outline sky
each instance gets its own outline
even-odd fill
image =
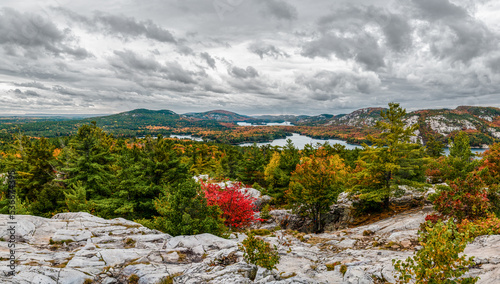
[[[1,0],[0,6],[0,115],[37,114],[104,114],[121,112],[139,108],[166,109],[181,113],[222,109],[248,115],[269,114],[341,114],[368,107],[384,107],[390,102],[397,102],[408,110],[435,108],[454,108],[460,105],[492,106],[500,107],[500,1],[474,0],[400,0],[396,1],[322,0],[307,1],[301,0],[71,0]]]

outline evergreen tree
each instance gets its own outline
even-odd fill
[[[465,163],[469,163],[473,157],[474,155],[471,150],[470,145],[469,137],[465,132],[461,131],[454,137],[452,141],[450,137],[449,143],[450,145],[450,152],[449,156],[452,157],[456,158],[462,162]]]
[[[444,155],[444,147],[445,145],[441,142],[437,140],[436,140],[435,136],[430,136],[425,146],[426,146],[426,152],[430,157],[434,158],[438,158]]]
[[[267,193],[275,199],[274,203],[281,204],[285,204],[285,191],[288,189],[292,172],[295,170],[297,165],[300,161],[300,155],[299,150],[295,147],[290,139],[288,139],[286,144],[280,152],[277,151],[273,153],[271,158],[264,170],[264,178],[268,185]]]
[[[154,220],[150,222],[139,221],[160,230],[175,236],[180,235],[191,235],[205,233],[210,233],[215,235],[222,236],[225,232],[224,221],[220,218],[221,212],[217,206],[207,206],[207,200],[201,190],[201,186],[191,179],[189,179],[184,182],[178,184],[174,186],[169,186],[164,189],[163,195],[155,200],[155,207],[161,217],[154,217]]]
[[[392,191],[396,189],[398,185],[425,181],[424,169],[424,150],[421,145],[410,142],[410,138],[414,136],[414,132],[418,129],[418,125],[406,126],[403,119],[406,114],[406,110],[402,108],[396,103],[390,103],[388,111],[381,111],[382,120],[377,122],[376,127],[382,132],[378,138],[370,136],[369,138],[375,146],[364,145],[364,150],[360,159],[357,164],[356,175],[353,186],[350,193],[358,196],[363,206],[367,206],[371,209],[380,208],[387,208]],[[379,206],[382,201],[383,207]]]
[[[246,184],[252,184],[256,182],[260,184],[264,184],[264,167],[266,163],[266,157],[261,149],[254,143],[251,147],[247,147],[244,153],[243,158],[240,162],[239,172],[238,174],[239,180]]]
[[[479,161],[473,159],[474,155],[471,150],[469,143],[469,137],[465,132],[461,131],[454,138],[449,140],[450,148],[450,154],[441,165],[444,176],[444,180],[466,179],[467,175],[476,169],[479,165]]]
[[[130,146],[124,140],[118,143],[117,161],[115,165],[116,171],[116,183],[111,197],[107,201],[109,206],[106,212],[106,216],[110,218],[117,217],[122,217],[130,220],[142,218],[149,218],[156,213],[153,203],[153,199],[159,196],[159,191],[152,190],[154,187],[147,183],[145,176],[145,168],[144,153],[135,143]]]
[[[86,191],[87,199],[91,198],[96,199],[111,196],[111,188],[113,181],[113,175],[111,169],[112,162],[114,161],[114,157],[111,151],[111,147],[115,141],[112,137],[108,135],[93,122],[91,125],[84,125],[79,128],[77,133],[70,142],[70,146],[65,148],[69,152],[68,157],[68,168],[64,169],[66,174],[68,175],[68,179],[65,181],[68,186],[81,182]]]

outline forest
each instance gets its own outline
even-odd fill
[[[376,127],[381,133],[376,136],[367,135],[370,145],[364,144],[362,149],[347,150],[344,146],[324,144],[308,145],[299,151],[289,140],[285,147],[257,146],[243,147],[220,143],[188,141],[165,137],[159,134],[155,137],[135,138],[116,137],[97,126],[95,122],[81,125],[75,135],[45,138],[29,137],[20,133],[2,136],[0,168],[4,182],[0,184],[0,212],[8,215],[8,173],[15,173],[17,213],[49,217],[60,212],[84,211],[105,218],[123,217],[173,235],[194,234],[207,232],[222,236],[233,230],[241,230],[254,221],[252,200],[239,191],[244,184],[272,197],[270,205],[264,208],[261,216],[266,215],[269,209],[290,208],[296,213],[312,221],[311,232],[323,232],[323,217],[336,202],[340,193],[347,192],[360,216],[390,209],[389,198],[399,193],[401,184],[423,190],[436,183],[447,183],[438,186],[438,191],[433,198],[438,215],[430,216],[429,221],[452,217],[459,223],[489,224],[484,230],[497,233],[500,227],[497,217],[500,213],[500,144],[493,144],[481,157],[475,158],[470,149],[469,136],[463,132],[458,133],[448,142],[451,146],[449,156],[443,156],[444,143],[431,139],[424,145],[410,141],[418,125],[407,127],[403,121],[406,111],[394,102],[381,114],[384,120],[377,122]],[[237,181],[226,188],[214,184],[221,181]],[[208,174],[209,180],[197,182],[192,177]]]

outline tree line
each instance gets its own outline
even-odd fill
[[[209,197],[226,198],[212,189],[194,181],[193,176],[205,174],[218,181],[233,180],[251,186],[272,197],[271,204],[274,208],[291,208],[297,213],[312,220],[313,232],[322,232],[324,217],[341,192],[347,192],[360,212],[372,212],[387,209],[390,197],[397,194],[401,185],[424,189],[429,183],[450,182],[452,187],[473,174],[482,180],[478,184],[488,189],[486,197],[491,205],[488,209],[498,213],[500,209],[498,163],[498,144],[494,144],[481,160],[473,158],[466,133],[458,133],[450,142],[450,156],[443,156],[443,143],[431,139],[425,146],[410,140],[418,126],[407,127],[403,121],[406,111],[394,102],[381,114],[384,119],[376,124],[381,134],[376,137],[368,136],[371,145],[364,144],[362,149],[347,150],[344,146],[326,144],[308,145],[299,151],[290,141],[283,147],[261,146],[242,147],[210,142],[200,142],[148,136],[144,139],[115,137],[97,126],[95,122],[82,125],[74,136],[35,139],[18,134],[3,141],[0,173],[16,170],[18,213],[50,217],[59,212],[84,211],[106,218],[124,217],[176,235],[207,232],[222,235],[232,223],[227,220],[236,218],[224,209],[231,207],[214,201]],[[6,183],[0,183],[0,212],[6,214],[9,202]],[[228,195],[233,193],[229,187],[216,189]]]

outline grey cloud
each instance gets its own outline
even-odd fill
[[[447,0],[412,0],[413,4],[420,9],[420,13],[421,17],[430,19],[431,20],[442,20],[446,18],[453,19],[460,18],[464,18],[468,16],[467,10],[450,2]]]
[[[362,75],[349,72],[337,71],[338,72],[324,70],[316,73],[311,76],[301,75],[296,78],[296,83],[304,86],[315,94],[317,99],[326,98],[334,98],[329,95],[333,94],[347,92],[370,93],[378,88],[380,84],[380,79],[372,73],[362,74]]]
[[[204,84],[204,88],[207,92],[208,91],[216,93],[223,94],[229,93],[229,91],[222,87],[214,84],[210,84],[206,83],[208,84]]]
[[[290,98],[282,94],[277,90],[276,85],[269,82],[260,78],[252,78],[248,80],[233,80],[228,83],[239,92],[238,93],[247,93],[263,96],[268,99],[278,99],[282,100]]]
[[[399,15],[388,11],[379,7],[369,6],[349,6],[344,8],[336,10],[325,16],[321,17],[318,21],[319,30],[324,34],[334,31],[343,33],[347,32],[357,34],[367,26],[371,24],[378,26],[381,30],[386,40],[388,47],[395,51],[400,52],[404,51],[412,45],[412,35],[413,29],[404,15]]]
[[[94,19],[105,29],[113,33],[118,33],[124,35],[129,35],[136,36],[143,35],[148,38],[156,40],[162,42],[168,42],[175,43],[176,41],[170,31],[164,29],[160,27],[154,23],[150,20],[144,21],[137,21],[131,17],[127,17],[123,15],[114,15],[98,12],[94,15]]]
[[[194,55],[195,53],[192,48],[189,47],[185,45],[179,45],[177,48],[177,52],[183,55]]]
[[[205,61],[210,68],[215,69],[216,69],[215,60],[211,57],[209,53],[205,52],[201,52],[203,53],[200,53],[200,57],[205,60]]]
[[[257,71],[254,67],[250,66],[249,66],[245,69],[234,66],[235,67],[230,68],[228,71],[230,75],[236,78],[246,79],[247,78],[254,78],[259,76],[258,72]]]
[[[486,62],[486,65],[495,73],[500,73],[500,56],[498,57],[496,57]]]
[[[449,58],[453,61],[461,61],[464,63],[468,63],[472,59],[494,50],[496,47],[496,40],[494,35],[485,27],[481,24],[476,22],[467,21],[465,22],[450,23],[449,28],[453,31],[449,32],[443,32],[438,40],[435,36],[430,38],[430,48],[434,55],[440,58]]]
[[[37,98],[42,97],[41,95],[34,91],[30,90],[21,91],[20,89],[13,89],[15,90],[11,90],[8,92],[13,92],[16,96],[16,98],[24,98],[22,99],[31,98]]]
[[[309,58],[320,57],[329,59],[333,55],[339,59],[344,60],[353,60],[365,67],[368,70],[374,71],[386,66],[385,62],[390,50],[399,53],[408,52],[412,47],[412,39],[413,27],[409,24],[409,20],[401,15],[393,13],[379,7],[369,6],[349,6],[340,9],[334,10],[327,15],[322,17],[318,21],[318,30],[320,34],[302,46],[301,55]],[[386,40],[380,42],[380,37]],[[375,26],[378,30],[372,28]]]
[[[259,2],[265,6],[263,11],[265,15],[271,16],[279,20],[296,20],[298,17],[298,13],[296,8],[292,5],[282,0],[263,0]]]
[[[273,45],[261,41],[257,41],[250,44],[248,48],[249,51],[258,55],[262,60],[264,56],[264,55],[272,57],[276,59],[280,57],[290,57],[290,55],[283,51]]]
[[[366,37],[358,42],[359,49],[356,56],[355,55],[355,60],[365,66],[367,70],[375,71],[385,66],[384,53],[378,46],[376,39],[370,37]]]
[[[28,87],[40,89],[44,90],[48,90],[51,89],[47,87],[43,84],[39,82],[33,81],[35,82],[19,83],[12,83],[16,86],[23,87]]]
[[[113,51],[116,57],[109,59],[112,66],[122,69],[132,69],[133,71],[137,70],[145,72],[154,72],[159,70],[162,66],[153,58],[147,58],[140,55],[130,50],[123,51]]]
[[[175,62],[170,62],[166,64],[166,65],[162,70],[166,75],[167,78],[173,81],[177,81],[186,84],[196,84],[195,73],[196,72],[189,71],[184,69],[179,63]]]
[[[145,79],[141,77],[136,73],[140,72],[141,74],[180,82],[186,84],[196,84],[195,76],[204,76],[204,74],[185,70],[178,62],[168,62],[164,64],[161,64],[152,57],[144,57],[131,50],[126,50],[124,51],[114,51],[115,56],[110,58],[108,60],[111,65],[121,72],[125,72],[124,78],[135,79],[141,86],[141,81]]]
[[[356,38],[344,38],[333,35],[324,35],[320,38],[312,41],[303,46],[301,53],[301,55],[311,58],[320,57],[330,59],[332,54],[342,60],[353,59],[364,66],[369,70],[376,70],[385,66],[384,57],[384,53],[380,48],[375,38],[367,34],[364,33]]]
[[[86,97],[85,93],[83,92],[70,89],[69,88],[58,85],[57,85],[52,88],[52,90],[55,92],[59,94],[75,98],[75,97],[79,98],[82,97]]]
[[[416,17],[430,22],[427,27],[422,28],[421,33],[428,44],[433,55],[441,59],[449,59],[453,62],[458,61],[468,64],[471,60],[489,52],[497,48],[498,35],[493,33],[484,23],[470,15],[466,9],[450,2],[447,0],[424,0],[420,1],[412,0],[414,11]]]
[[[392,14],[393,15],[389,15],[389,18],[385,25],[382,27],[388,46],[392,49],[399,52],[406,50],[412,46],[412,28],[406,19],[401,16]]]
[[[18,11],[8,8],[3,8],[0,12],[0,44],[4,44],[4,49],[10,55],[18,56],[15,46],[23,48],[28,53],[24,54],[35,59],[44,53],[40,51],[45,51],[49,53],[57,55],[64,54],[68,54],[73,56],[78,59],[83,59],[92,55],[84,48],[71,46],[72,37],[67,30],[60,30],[46,15],[25,13],[19,13]]]
[[[150,20],[139,21],[132,17],[128,17],[124,15],[115,15],[98,11],[94,13],[92,18],[84,16],[67,9],[58,7],[54,9],[74,21],[80,22],[81,23],[88,28],[96,28],[113,35],[118,34],[124,37],[132,36],[136,37],[141,35],[147,38],[162,42],[176,43],[176,40],[171,32],[159,26]]]

